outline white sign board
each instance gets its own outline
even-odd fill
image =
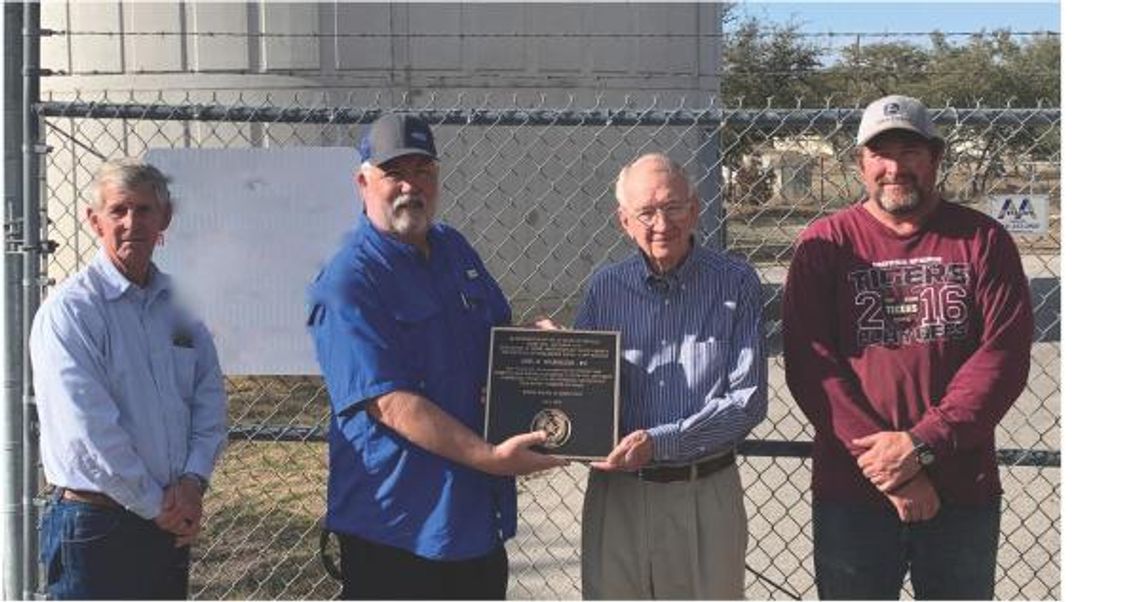
[[[173,276],[175,286],[214,335],[225,374],[319,374],[315,356],[306,328],[306,290],[311,281],[356,222],[362,207],[352,178],[360,160],[354,148],[299,147],[272,149],[160,149],[148,151],[144,158],[172,178],[171,191],[175,208],[174,219],[154,257],[158,266]]]
[[[1044,234],[1048,232],[1049,221],[1048,200],[1048,195],[989,195],[990,215],[1002,223],[1011,234]]]

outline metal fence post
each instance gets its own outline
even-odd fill
[[[701,141],[697,155],[698,165],[695,171],[698,179],[698,196],[701,201],[708,204],[700,219],[700,228],[706,235],[703,245],[723,251],[727,243],[727,228],[725,224],[725,210],[721,169],[722,165],[720,132],[718,127],[704,126],[698,129]]]
[[[0,496],[0,535],[3,547],[0,551],[0,597],[6,600],[18,598],[23,591],[21,498],[22,484],[22,410],[23,340],[20,302],[21,258],[19,254],[21,205],[19,194],[20,189],[22,133],[22,85],[23,45],[12,42],[20,38],[24,8],[19,4],[5,2],[3,14],[6,51],[3,66],[4,112],[4,199],[2,208],[4,233],[4,260],[1,267],[3,284],[2,311],[4,317],[3,378],[3,396],[0,408]]]
[[[39,116],[34,109],[40,95],[40,46],[39,41],[40,19],[40,3],[25,1],[24,6],[23,41],[24,56],[23,123],[23,272],[23,336],[19,339],[26,343],[30,331],[32,318],[39,303],[41,289],[40,274],[40,155]],[[38,545],[35,502],[39,486],[37,465],[38,437],[35,428],[35,410],[30,361],[25,360],[23,368],[23,486],[22,490],[23,526],[23,599],[32,599],[37,591]],[[21,346],[22,355],[26,358],[26,344]]]

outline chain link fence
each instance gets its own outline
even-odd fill
[[[47,147],[43,168],[44,238],[56,243],[43,268],[53,283],[76,271],[96,253],[97,243],[83,224],[88,185],[103,159],[163,148],[272,148],[296,146],[355,146],[365,124],[387,110],[417,112],[434,124],[442,157],[441,219],[461,230],[478,250],[512,302],[516,323],[528,323],[541,313],[569,322],[590,271],[631,251],[614,224],[612,183],[621,164],[646,151],[664,151],[685,164],[702,193],[701,242],[745,257],[756,266],[766,290],[770,412],[744,445],[741,466],[750,523],[748,598],[814,598],[809,494],[811,429],[784,385],[779,316],[780,293],[797,234],[812,220],[845,207],[862,194],[850,151],[860,112],[857,108],[730,110],[713,103],[664,109],[598,101],[585,109],[542,101],[525,106],[490,107],[435,100],[364,107],[240,97],[230,104],[167,95],[53,99],[38,105]],[[1049,198],[1049,231],[1043,235],[1017,237],[1035,303],[1036,334],[1029,385],[997,430],[1005,492],[996,592],[999,598],[1043,599],[1060,597],[1060,110],[971,107],[938,109],[936,119],[950,143],[941,183],[947,198],[985,210],[988,194],[1043,194]],[[327,401],[320,377],[291,375],[229,377],[231,437],[207,499],[208,524],[194,554],[190,591],[193,598],[332,598],[340,585],[327,574],[318,555],[325,502]],[[509,545],[512,598],[579,598],[579,529],[586,468],[575,466],[519,480],[520,533]]]

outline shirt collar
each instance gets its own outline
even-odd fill
[[[693,257],[704,250],[696,243],[695,237],[691,237],[691,243],[690,250],[676,267],[662,275],[655,274],[649,260],[639,248],[637,252],[640,259],[637,270],[640,279],[652,288],[656,289],[660,288],[666,291],[671,289],[679,284],[684,283],[691,279],[696,269],[695,265],[699,263]]]
[[[134,289],[151,298],[156,298],[161,294],[169,291],[171,284],[169,276],[158,269],[153,262],[149,265],[150,275],[150,281],[147,287],[139,287],[126,278],[111,261],[104,248],[100,247],[96,257],[92,264],[101,293],[106,300],[111,301],[116,300]]]

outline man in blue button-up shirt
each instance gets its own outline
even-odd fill
[[[187,596],[189,546],[202,526],[202,497],[226,438],[226,397],[214,343],[203,325],[174,303],[170,278],[151,263],[151,255],[173,214],[165,176],[152,166],[131,159],[108,162],[97,175],[95,200],[86,214],[102,248],[92,263],[60,285],[36,313],[29,342],[41,434],[41,450],[45,478],[55,488],[41,527],[41,557],[46,566],[48,593],[54,598],[183,599]]]
[[[694,244],[693,233],[700,209],[696,193],[683,167],[662,154],[648,154],[624,167],[617,180],[618,218],[625,233],[638,245],[638,251],[626,260],[600,269],[591,279],[575,323],[577,329],[620,330],[622,350],[620,441],[606,459],[592,464],[583,510],[582,575],[585,598],[640,598],[726,599],[743,597],[744,559],[748,530],[734,448],[765,415],[767,403],[761,288],[754,267]]]
[[[523,434],[493,446],[479,436],[484,418],[481,391],[486,379],[491,326],[510,322],[510,309],[502,292],[468,242],[456,230],[433,222],[439,190],[439,169],[432,132],[425,121],[411,116],[385,115],[372,125],[361,143],[362,164],[356,178],[364,209],[355,229],[311,286],[309,326],[331,401],[327,529],[338,534],[345,599],[505,599],[508,562],[503,545],[516,530],[516,496],[513,476],[565,464],[528,448],[544,440],[544,432]]]

